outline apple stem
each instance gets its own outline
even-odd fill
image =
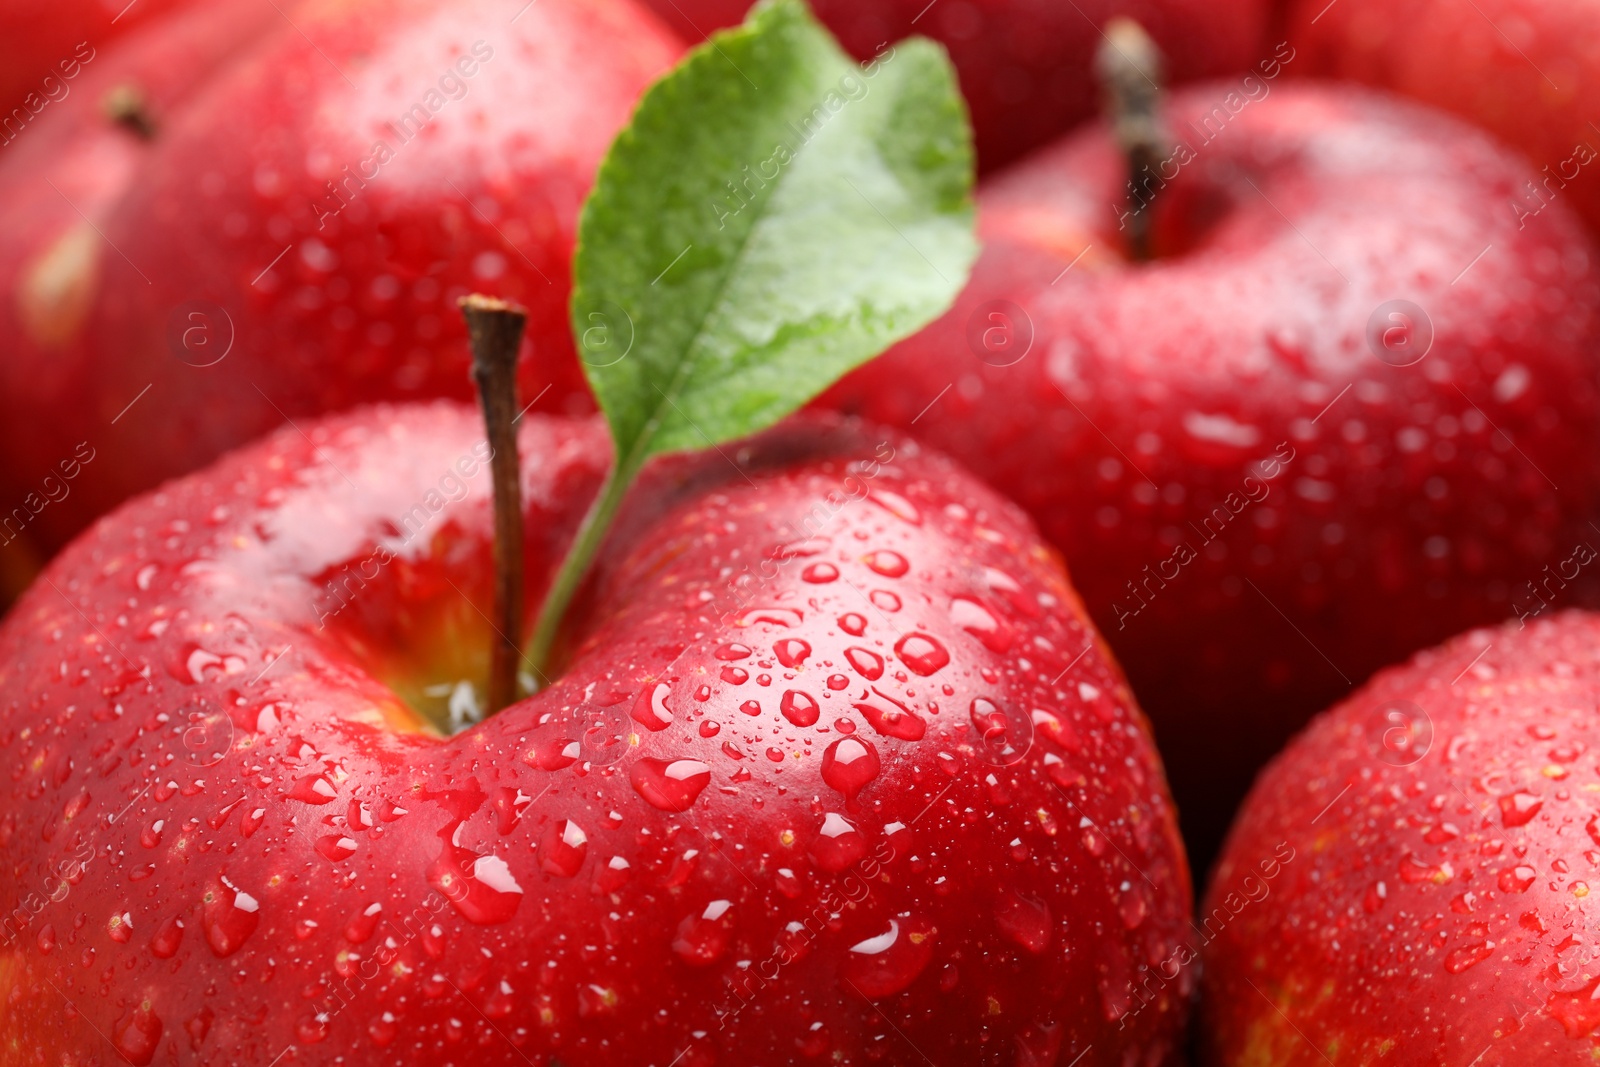
[[[1128,214],[1129,250],[1135,261],[1151,259],[1149,202],[1154,193],[1153,179],[1169,140],[1160,116],[1163,64],[1160,49],[1139,23],[1127,17],[1116,17],[1106,25],[1095,63],[1113,135],[1127,162],[1128,184],[1135,206]]]
[[[156,132],[156,125],[144,95],[135,85],[125,83],[117,86],[106,93],[101,102],[104,113],[112,122],[125,128],[144,141],[154,140]]]
[[[520,465],[516,431],[517,409],[516,368],[527,315],[522,307],[491,297],[473,293],[458,302],[466,323],[473,355],[473,376],[479,392],[491,454],[494,519],[493,561],[495,578],[493,624],[497,633],[491,644],[491,662],[486,713],[491,715],[516,700],[524,613],[524,578],[525,570]]]

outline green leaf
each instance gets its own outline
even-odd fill
[[[772,0],[757,7],[743,26],[717,35],[649,90],[603,164],[581,218],[574,267],[573,323],[587,374],[617,443],[619,481],[626,483],[651,454],[707,447],[760,430],[795,410],[841,376],[942,314],[962,286],[975,255],[971,138],[953,70],[941,47],[922,39],[906,40],[859,66],[843,52],[800,0]]]
[[[572,305],[574,331],[586,371],[617,443],[615,464],[549,587],[527,654],[539,676],[550,674],[561,620],[644,461],[658,453],[707,447],[765,428],[795,410],[848,371],[934,319],[954,301],[975,257],[972,140],[952,67],[941,48],[923,39],[906,40],[859,66],[842,51],[800,0],[766,0],[739,29],[717,34],[648,91],[603,163],[580,220]]]

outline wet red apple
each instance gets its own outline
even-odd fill
[[[112,512],[53,562],[0,629],[0,1000],[8,1062],[487,1064],[847,1063],[1104,1064],[1175,1062],[1193,979],[1186,973],[1136,1012],[1133,992],[1187,930],[1190,888],[1181,844],[1148,727],[1053,556],[1018,510],[909,438],[841,421],[797,421],[716,455],[657,463],[631,498],[568,625],[559,674],[539,693],[476,723],[487,656],[491,520],[482,423],[472,410],[443,402],[302,422]],[[520,430],[531,612],[611,460],[602,423],[527,416]]]
[[[1600,286],[1594,247],[1572,212],[1556,203],[1525,227],[1500,207],[1531,175],[1521,158],[1458,120],[1366,89],[1289,83],[1258,76],[1175,93],[1166,112],[1174,143],[1148,186],[1130,195],[1126,167],[1103,127],[1090,128],[989,182],[979,197],[986,252],[960,302],[942,320],[844,381],[830,403],[903,427],[956,456],[1027,509],[1065,555],[1088,607],[1121,659],[1162,740],[1196,866],[1211,855],[1255,770],[1310,716],[1379,668],[1464,626],[1581,602],[1594,594],[1595,569],[1579,567],[1543,588],[1579,545],[1600,536],[1588,523],[1600,503],[1600,392],[1597,388]],[[1153,259],[1133,262],[1123,224],[1143,199],[1151,206]]]

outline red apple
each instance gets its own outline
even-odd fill
[[[1269,0],[1078,0],[1074,3],[1041,0],[813,0],[814,10],[848,49],[862,59],[875,54],[884,45],[914,33],[934,38],[950,49],[973,118],[980,165],[989,170],[1016,159],[1094,114],[1100,102],[1091,63],[1105,23],[1120,15],[1138,20],[1167,51],[1171,76],[1182,82],[1245,69],[1267,52],[1265,37],[1273,6]],[[700,43],[713,29],[738,23],[751,0],[645,0],[690,43]]]
[[[1575,612],[1468,633],[1383,674],[1312,724],[1259,779],[1218,863],[1195,940],[1205,944],[1203,1063],[1309,1065],[1328,1062],[1409,1065],[1529,1063],[1549,1067],[1592,1063],[1600,1043],[1600,969],[1588,911],[1600,853],[1594,762],[1600,736],[1594,714],[1600,691],[1600,616]],[[1592,565],[1597,553],[1587,547],[1580,565]]]
[[[471,726],[486,654],[491,516],[481,424],[472,410],[444,403],[364,411],[280,432],[108,515],[53,563],[0,629],[0,930],[0,998],[8,1063],[110,1061],[114,1050],[131,1063],[564,1064],[857,1063],[1173,1063],[1192,985],[1186,974],[1134,1017],[1130,989],[1176,947],[1190,913],[1188,871],[1146,723],[1057,564],[1020,512],[934,453],[852,422],[801,420],[707,458],[666,460],[646,471],[569,623],[563,670],[547,689]],[[531,611],[611,461],[603,424],[529,416],[521,428]]]
[[[187,85],[188,99],[160,117],[155,140],[115,183],[104,183],[83,216],[55,206],[3,260],[22,262],[24,275],[71,240],[77,254],[58,266],[53,290],[83,293],[59,314],[28,317],[3,342],[16,353],[0,371],[0,448],[21,486],[32,489],[84,440],[98,455],[74,497],[52,507],[49,547],[125,496],[193,467],[281,422],[371,399],[471,394],[454,278],[487,286],[530,307],[534,324],[522,394],[589,407],[567,325],[568,265],[578,209],[600,158],[644,87],[676,58],[681,46],[629,0],[347,2],[318,0],[273,16],[279,30],[226,70]],[[48,171],[19,157],[0,162],[0,187],[49,203]],[[64,152],[106,137],[93,129],[70,138]]]
[[[7,339],[6,359],[0,361],[0,397],[8,416],[0,425],[0,506],[0,605],[8,604],[34,574],[45,550],[59,547],[90,518],[110,505],[93,465],[109,444],[104,437],[71,439],[70,429],[83,423],[70,415],[86,389],[75,343],[102,274],[102,255],[115,256],[98,229],[130,188],[170,117],[186,105],[222,64],[266,33],[287,28],[280,14],[265,2],[200,5],[139,30],[79,71],[70,94],[52,107],[46,118],[0,155],[0,233],[7,252],[0,264],[0,335]]]
[[[987,251],[961,301],[943,320],[854,375],[832,394],[832,404],[907,428],[955,456],[1026,508],[1067,558],[1089,610],[1117,652],[1161,737],[1196,865],[1212,853],[1252,774],[1310,714],[1380,667],[1459,628],[1538,607],[1530,587],[1588,536],[1600,491],[1595,251],[1574,216],[1555,204],[1524,228],[1497,206],[1529,176],[1525,163],[1457,120],[1366,91],[1255,79],[1173,94],[1168,120],[1180,144],[1153,196],[1155,261],[1128,263],[1117,221],[1129,208],[1123,166],[1103,128],[1084,132],[991,182],[979,200]]]
[[[9,145],[47,111],[71,96],[81,73],[104,56],[103,48],[115,38],[172,10],[188,4],[189,0],[93,0],[15,0],[0,10],[0,144]]]
[[[1402,0],[1398,2],[1298,0],[1290,7],[1291,39],[1303,48],[1306,63],[1296,73],[1353,79],[1400,92],[1452,111],[1485,126],[1528,155],[1537,170],[1494,207],[1517,218],[1537,216],[1546,204],[1559,199],[1595,226],[1600,225],[1600,181],[1595,175],[1600,154],[1600,130],[1593,124],[1600,113],[1600,82],[1593,74],[1596,53],[1600,48],[1600,10],[1593,5],[1552,0],[1475,0],[1470,12],[1443,0]]]

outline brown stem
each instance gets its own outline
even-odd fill
[[[517,699],[517,676],[524,616],[524,550],[519,458],[515,425],[517,414],[516,366],[527,313],[517,305],[475,293],[458,301],[467,325],[473,354],[473,375],[478,389],[492,455],[495,584],[493,624],[497,632],[492,644],[487,714],[493,714]]]
[[[153,140],[156,133],[156,125],[144,95],[136,85],[124,83],[113,88],[105,94],[101,102],[102,110],[112,122],[129,130],[142,140]]]
[[[1143,261],[1150,259],[1150,217],[1148,208],[1159,165],[1168,146],[1168,137],[1160,116],[1163,64],[1160,49],[1141,26],[1131,18],[1117,17],[1107,23],[1095,63],[1113,135],[1124,155],[1134,207],[1128,214],[1129,250],[1134,260]]]

